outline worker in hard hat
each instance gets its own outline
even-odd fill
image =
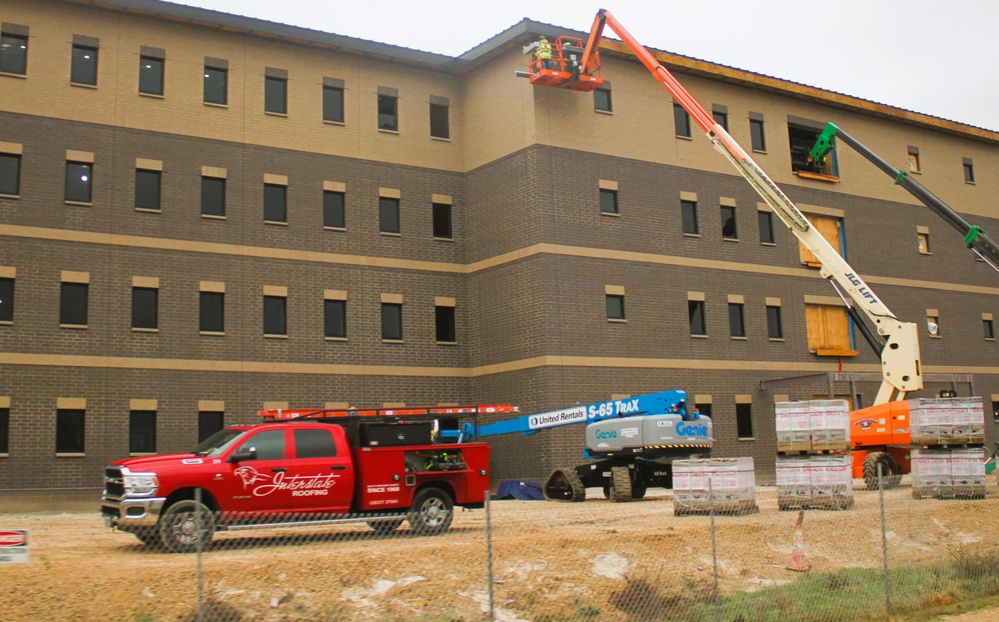
[[[543,34],[538,42],[536,57],[540,63],[541,68],[548,69],[557,69],[557,63],[552,59],[553,51],[551,44]]]

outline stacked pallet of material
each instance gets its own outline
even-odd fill
[[[776,462],[776,477],[778,497],[778,506],[781,510],[798,509],[850,509],[854,505],[851,458],[849,454],[828,454],[826,455],[800,455],[778,456]]]
[[[980,499],[985,497],[985,471],[986,451],[982,446],[968,448],[913,448],[911,456],[912,494],[914,498],[931,497],[944,499],[952,498]]]
[[[966,398],[914,399],[910,400],[909,412],[911,427],[911,442],[916,445],[937,446],[966,445],[982,445],[985,441],[985,425],[982,397],[964,397]]]
[[[672,465],[674,504],[674,514],[678,516],[689,514],[705,514],[710,513],[739,515],[757,512],[754,462],[750,456],[740,458],[718,458],[675,460]]]
[[[850,422],[848,401],[844,400],[812,400],[795,402],[776,402],[775,407],[775,419],[777,434],[776,478],[778,491],[778,505],[780,509],[848,509],[853,507],[853,497],[850,449]]]

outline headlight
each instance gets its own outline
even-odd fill
[[[123,474],[123,482],[126,495],[148,495],[155,494],[159,485],[158,477],[153,473],[135,473],[133,474]]]

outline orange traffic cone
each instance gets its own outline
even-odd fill
[[[806,572],[811,569],[807,561],[804,550],[804,543],[802,527],[804,513],[802,509],[799,513],[795,528],[792,554],[790,563],[788,567],[789,570],[799,572]]]

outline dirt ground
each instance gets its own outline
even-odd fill
[[[202,560],[202,598],[210,603],[204,620],[489,620],[489,567],[493,568],[494,615],[496,620],[641,620],[653,611],[665,611],[677,590],[709,591],[714,577],[710,516],[674,516],[671,496],[662,490],[637,503],[613,504],[592,488],[585,503],[503,500],[490,502],[490,511],[458,511],[451,530],[442,536],[417,537],[405,527],[390,536],[377,534],[364,525],[272,529],[219,533]],[[0,513],[0,529],[30,529],[30,563],[0,565],[0,620],[139,620],[143,621],[196,620],[198,556],[154,552],[130,535],[105,529],[96,509],[85,512]],[[796,511],[778,511],[774,489],[761,489],[757,494],[758,514],[715,517],[719,580],[723,593],[787,583],[804,575],[787,570],[795,549],[817,573],[848,567],[881,567],[880,501],[877,492],[855,491],[856,507],[842,511],[806,510],[800,542],[794,543]],[[887,544],[893,569],[951,558],[960,551],[999,550],[995,524],[999,511],[999,494],[992,488],[985,500],[913,500],[907,487],[886,493]],[[952,622],[980,622],[999,619],[999,610],[948,617]]]

